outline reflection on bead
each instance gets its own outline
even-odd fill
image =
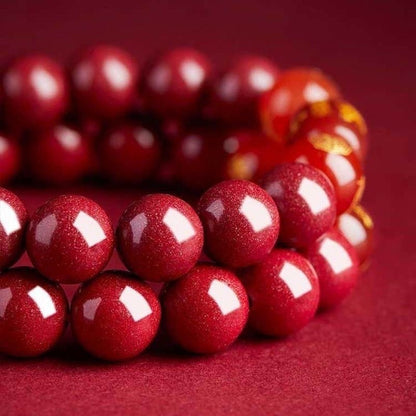
[[[20,149],[18,145],[13,140],[6,136],[0,133],[0,185],[4,185],[8,183],[15,177],[19,170],[21,166],[21,158]]]
[[[193,268],[188,274],[176,281],[168,284],[164,289],[162,296],[163,313],[167,330],[174,341],[187,351],[198,353],[214,353],[225,349],[235,341],[242,331],[246,323],[248,315],[248,299],[243,286],[237,277],[230,271],[214,266],[201,264]]]
[[[146,283],[138,281],[136,277],[128,272],[118,271],[107,271],[102,273],[93,280],[83,284],[73,298],[71,309],[71,321],[74,334],[77,340],[88,352],[97,357],[105,360],[114,361],[129,359],[138,355],[149,345],[156,335],[160,322],[161,310],[159,302],[152,289]]]

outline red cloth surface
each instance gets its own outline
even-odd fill
[[[368,122],[371,134],[370,152],[366,166],[368,185],[363,203],[375,217],[377,245],[370,268],[363,274],[353,295],[336,310],[320,315],[301,332],[284,340],[244,337],[223,354],[199,357],[156,345],[138,359],[120,364],[105,364],[90,358],[72,343],[69,334],[55,352],[39,359],[19,360],[0,357],[0,414],[32,415],[79,414],[214,415],[285,414],[298,415],[385,415],[416,414],[416,327],[415,300],[416,172],[414,51],[416,46],[415,19],[413,2],[350,1],[346,2],[288,0],[284,1],[146,1],[120,0],[112,2],[84,1],[59,2],[45,1],[2,2],[0,17],[0,61],[22,52],[36,50],[48,53],[64,62],[76,47],[96,42],[112,42],[128,49],[142,61],[155,49],[186,44],[201,48],[219,65],[240,51],[266,54],[285,68],[296,65],[312,65],[320,67],[338,81],[346,97],[362,111]],[[114,220],[139,191],[114,191],[82,189],[83,193],[101,203]],[[59,191],[16,189],[31,211]],[[115,256],[109,266],[120,267]]]

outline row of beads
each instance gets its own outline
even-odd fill
[[[26,249],[36,269],[8,269],[0,277],[0,350],[11,355],[30,356],[45,352],[55,344],[65,325],[67,309],[65,296],[57,284],[83,282],[72,302],[71,321],[75,337],[83,347],[94,355],[111,361],[134,357],[150,344],[158,329],[162,310],[167,329],[172,339],[187,350],[200,353],[216,352],[226,348],[240,335],[248,319],[250,327],[263,334],[275,336],[287,335],[301,328],[312,319],[317,309],[335,306],[347,296],[356,283],[359,271],[359,259],[354,248],[334,226],[336,218],[335,196],[333,187],[326,177],[315,168],[301,164],[281,164],[265,177],[262,188],[248,181],[228,181],[217,184],[202,195],[195,210],[179,198],[164,194],[147,195],[130,205],[120,219],[116,234],[117,246],[121,258],[132,273],[115,271],[101,272],[112,253],[114,238],[109,218],[95,202],[80,196],[61,196],[49,201],[34,213],[26,230],[28,219],[24,206],[14,194],[2,189],[0,198],[1,248],[0,269],[6,269],[19,257],[26,237]],[[142,280],[166,282],[160,298],[163,308],[153,292]],[[197,264],[204,245],[207,256],[218,264]],[[343,215],[338,220],[338,225],[343,223]]]

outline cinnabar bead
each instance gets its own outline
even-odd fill
[[[138,65],[132,56],[123,50],[113,46],[105,45],[93,46],[80,52],[73,60],[70,66],[70,77],[73,95],[77,109],[82,116],[100,119],[113,119],[122,116],[132,108],[135,98],[138,75]]]
[[[317,273],[320,287],[320,294],[319,309],[325,309],[330,308],[339,304],[352,290],[356,285],[359,274],[359,261],[356,253],[354,249],[338,230],[332,229],[323,235],[306,249],[305,254]]]
[[[150,345],[158,330],[161,316],[161,308],[157,297],[149,285],[140,281],[130,273],[122,271],[105,271],[92,280],[81,285],[74,297],[71,306],[71,323],[75,338],[85,350],[94,356],[103,360],[116,361],[125,360],[135,357]]]
[[[50,279],[62,283],[79,283],[89,279],[100,273],[107,263],[113,251],[114,239],[111,222],[104,210],[95,202],[85,197],[77,195],[62,195],[48,201],[35,212],[31,219],[26,237],[26,246],[30,259],[37,270]]]
[[[13,193],[3,188],[0,188],[0,271],[2,271],[14,264],[20,257],[24,250],[24,236],[29,218],[25,207],[21,200]]]
[[[21,162],[21,153],[20,148],[17,143],[5,135],[0,133],[0,185],[4,185],[10,182],[17,174],[20,168]]]
[[[144,66],[140,84],[140,88],[139,92],[144,102],[144,108],[162,118],[182,119],[186,118],[198,112],[208,80],[211,70],[211,66],[208,60],[202,53],[190,48],[177,48],[157,56],[152,59]]]
[[[337,218],[336,227],[354,248],[361,264],[365,263],[369,257],[373,249],[374,241],[374,227],[373,220],[365,209],[360,205],[355,205],[351,211],[344,213]]]
[[[298,140],[292,145],[287,148],[284,158],[285,161],[309,164],[323,172],[329,179],[334,186],[337,202],[337,211],[338,215],[346,211],[358,203],[361,199],[365,186],[365,179],[360,161],[353,152],[351,147],[342,137],[333,135],[310,132],[310,134]]]
[[[296,248],[308,246],[333,226],[336,218],[336,199],[334,189],[327,177],[317,169],[309,165],[297,163],[285,163],[277,166],[262,180],[262,187],[270,194],[277,206],[279,211],[281,222],[279,241],[284,244]]]
[[[153,131],[137,123],[123,123],[108,130],[100,140],[98,145],[98,149],[101,172],[105,177],[117,183],[128,184],[137,184],[149,178],[156,170],[160,161],[161,155],[161,147],[159,139]]]
[[[243,125],[258,125],[258,101],[262,94],[272,89],[278,80],[280,75],[280,71],[276,65],[265,57],[246,55],[240,57],[229,64],[222,73],[218,75],[213,83],[210,95],[209,108],[213,116],[227,123]]]
[[[190,272],[178,280],[167,284],[163,291],[161,300],[162,304],[164,321],[168,332],[174,341],[186,350],[195,353],[215,353],[223,350],[230,346],[241,333],[247,321],[249,306],[246,292],[241,282],[231,271],[211,265],[199,264],[193,268]]]
[[[188,272],[196,263],[201,253],[203,244],[203,229],[200,221],[196,213],[191,206],[184,201],[174,196],[166,194],[151,194],[143,197],[130,205],[122,215],[117,228],[117,247],[121,258],[128,269],[143,279],[153,281],[166,281],[176,279]]]
[[[301,329],[314,317],[318,307],[320,292],[318,278],[311,264],[301,255],[291,250],[276,249],[271,252],[262,262],[241,271],[240,276],[249,296],[250,304],[249,324],[253,329],[262,334],[272,336],[285,336]]]
[[[325,75],[317,69],[311,68],[295,68],[282,72],[279,79],[273,88],[262,96],[259,105],[260,118],[265,133],[276,140],[282,143],[286,143],[290,120],[295,113],[308,103],[341,97],[339,91],[336,85]]]
[[[359,160],[363,160],[366,154],[368,145],[367,140],[367,126],[361,114],[354,106],[347,102],[342,100],[328,100],[324,101],[318,101],[307,105],[297,112],[293,117],[290,123],[289,134],[289,141],[294,142],[300,138],[312,133],[312,134],[321,133],[339,136],[346,140],[352,148]]]
[[[9,355],[19,357],[32,357],[40,355],[48,351],[56,345],[64,330],[67,322],[68,306],[64,291],[59,285],[49,281],[42,276],[33,268],[22,267],[8,270],[0,275],[0,352]]]
[[[13,128],[24,130],[39,130],[52,125],[60,119],[68,107],[68,87],[64,72],[59,64],[46,56],[38,55],[29,55],[17,59],[6,68],[2,78],[2,90],[6,121]]]
[[[68,126],[62,125],[56,125],[55,127],[43,131],[28,138],[25,148],[25,158],[31,179],[47,184],[54,185],[67,185],[77,182],[87,175],[93,168],[93,157],[90,140],[78,131]]]
[[[233,268],[244,267],[255,263],[261,260],[273,249],[278,237],[280,226],[279,213],[275,204],[270,196],[259,186],[251,182],[243,180],[230,180],[221,182],[207,190],[199,200],[197,210],[204,228],[205,240],[205,249],[208,255],[217,262]]]

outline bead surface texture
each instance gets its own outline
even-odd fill
[[[186,275],[177,281],[170,283],[164,288],[162,296],[163,314],[167,330],[173,340],[183,348],[188,351],[196,353],[214,353],[225,349],[235,341],[242,331],[246,323],[248,315],[248,299],[243,286],[237,277],[230,271],[215,266],[199,264]]]

